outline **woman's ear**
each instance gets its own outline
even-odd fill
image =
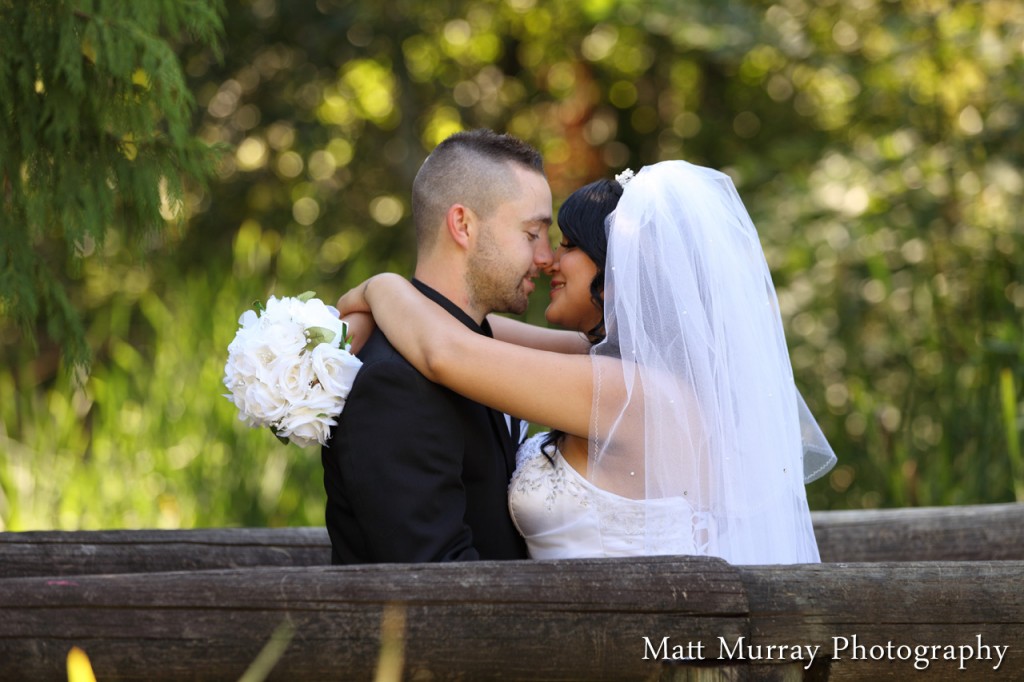
[[[465,249],[469,248],[472,236],[475,231],[476,215],[471,209],[461,204],[453,204],[446,213],[446,229],[453,242]]]

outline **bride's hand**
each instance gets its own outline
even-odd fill
[[[355,313],[363,312],[372,314],[372,307],[367,298],[366,293],[371,284],[375,281],[383,282],[392,279],[402,282],[405,286],[409,286],[408,280],[400,275],[393,273],[381,273],[366,280],[341,296],[336,305],[342,317]]]
[[[347,325],[348,340],[350,344],[350,352],[354,355],[358,353],[368,340],[376,328],[376,324],[371,314],[367,312],[350,312],[341,318]]]
[[[363,294],[370,281],[366,280],[348,291],[339,298],[335,306],[343,318],[353,313],[370,313],[370,308]]]
[[[396,278],[407,284],[406,280],[398,275],[390,273],[384,273],[370,278],[347,292],[340,297],[336,305],[341,317],[348,325],[348,333],[351,339],[351,353],[357,354],[376,328],[377,324],[373,317],[371,307],[366,297],[366,293],[372,281],[382,281],[391,278]]]
[[[365,294],[372,281],[384,278],[393,277],[403,278],[393,273],[383,273],[373,276],[362,282],[342,295],[338,300],[336,307],[343,317],[353,313],[372,313],[371,307],[366,298]]]

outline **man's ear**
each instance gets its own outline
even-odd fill
[[[461,204],[453,204],[446,213],[446,228],[450,238],[465,250],[469,248],[476,231],[477,216],[471,209]]]

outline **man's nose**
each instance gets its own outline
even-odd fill
[[[549,242],[542,238],[538,247],[535,251],[534,262],[539,269],[546,271],[552,264],[554,259],[554,255]]]
[[[546,275],[551,276],[559,270],[559,259],[555,258],[554,255],[542,266],[540,266],[541,269]]]

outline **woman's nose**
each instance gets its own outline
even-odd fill
[[[558,271],[560,258],[558,252],[555,252],[552,257],[548,262],[542,269],[545,274],[550,275]]]

